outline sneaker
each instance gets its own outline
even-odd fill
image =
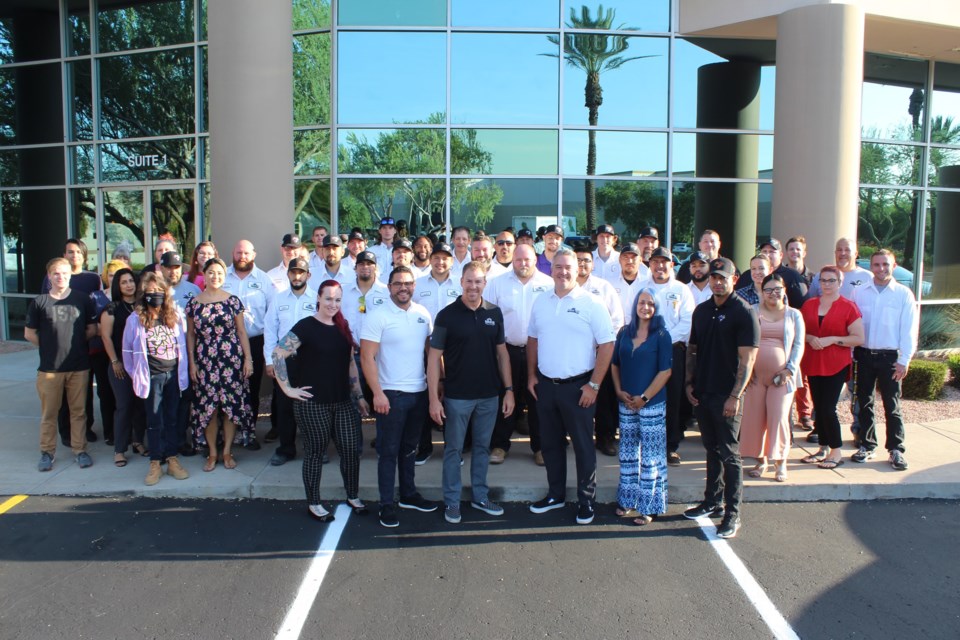
[[[446,505],[444,511],[444,517],[447,522],[453,524],[457,524],[461,522],[461,510],[459,505]]]
[[[271,466],[281,466],[286,463],[292,459],[287,455],[280,452],[275,452],[271,458],[269,462]]]
[[[541,467],[545,466],[545,462],[541,451],[534,452],[534,461],[536,465]]]
[[[902,452],[898,450],[891,450],[889,453],[889,461],[893,469],[900,471],[906,470],[908,468],[908,464],[904,457]]]
[[[278,440],[278,435],[277,431],[272,427],[267,433],[264,438],[264,442],[269,443],[274,442]]]
[[[426,500],[418,493],[416,493],[411,496],[401,498],[398,504],[400,508],[415,510],[426,513],[435,512],[438,508],[437,503]]]
[[[858,451],[851,456],[851,461],[858,463],[864,463],[868,460],[875,458],[876,454],[875,450],[868,449],[864,446],[860,446]]]
[[[580,503],[578,509],[576,519],[576,523],[579,524],[584,525],[592,523],[594,516],[594,511],[593,506],[589,503]]]
[[[415,466],[421,466],[425,464],[432,456],[432,452],[418,452],[415,461]]]
[[[741,521],[738,514],[727,513],[719,526],[716,530],[716,534],[719,538],[726,539],[735,537],[741,526]]]
[[[392,504],[382,505],[379,512],[379,520],[381,525],[388,528],[393,528],[399,526],[399,521],[397,517],[395,508]]]
[[[81,468],[90,468],[93,464],[93,460],[87,452],[83,451],[76,456],[76,461],[80,469]]]
[[[38,470],[41,472],[46,472],[52,469],[55,457],[49,453],[43,452],[40,457],[38,465]]]
[[[541,500],[533,503],[529,506],[531,513],[540,514],[545,513],[551,510],[562,508],[565,506],[565,502],[561,499],[553,498],[549,496]]]
[[[261,446],[259,442],[255,440],[253,440],[244,445],[244,449],[251,451],[257,451],[261,449]]]
[[[667,464],[670,466],[679,466],[681,463],[681,458],[679,454],[675,451],[669,453],[667,457]]]
[[[807,442],[815,444],[819,444],[819,435],[815,432],[810,432],[806,437]]]
[[[335,519],[334,515],[327,510],[322,505],[319,504],[315,505],[308,505],[308,512],[311,517],[321,522],[329,522]]]
[[[499,505],[489,500],[487,500],[480,502],[471,502],[471,506],[475,509],[479,510],[491,516],[500,516],[504,514],[504,509]]]
[[[722,505],[709,505],[705,503],[701,503],[698,505],[688,509],[683,512],[684,517],[693,520],[702,517],[716,517],[722,515],[724,511]]]
[[[144,482],[146,486],[152,486],[158,483],[162,474],[162,468],[159,460],[151,460],[149,464],[150,465]]]
[[[167,474],[178,480],[184,480],[189,478],[189,474],[182,466],[176,456],[167,458]]]
[[[507,456],[507,451],[501,448],[495,448],[490,451],[489,458],[489,464],[502,464]]]

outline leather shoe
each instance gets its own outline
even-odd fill
[[[271,466],[281,466],[292,459],[286,454],[279,452],[274,453],[269,462]]]
[[[602,440],[597,443],[597,449],[605,455],[610,456],[618,456],[618,450],[617,445],[615,441],[607,440]]]

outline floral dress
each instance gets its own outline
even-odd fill
[[[244,307],[239,298],[232,296],[221,302],[201,303],[194,298],[189,301],[186,308],[186,315],[194,322],[196,349],[195,357],[198,381],[194,388],[196,396],[192,406],[192,419],[197,443],[201,446],[206,446],[205,430],[218,407],[237,427],[235,442],[244,445],[254,439],[254,428],[249,381],[243,376],[243,362],[244,356],[240,339],[235,326],[235,318],[243,313]]]

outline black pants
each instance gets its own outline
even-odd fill
[[[844,367],[840,372],[829,376],[822,376],[808,375],[809,388],[814,412],[815,432],[818,436],[820,445],[832,448],[840,448],[842,444],[841,428],[837,414],[837,405],[844,385],[848,377],[849,367]]]
[[[597,394],[595,412],[595,429],[596,441],[598,445],[605,442],[614,442],[616,438],[616,431],[619,425],[619,407],[612,381],[611,373],[609,368],[602,381]]]
[[[510,416],[504,417],[501,410],[498,414],[491,441],[491,449],[500,448],[506,451],[510,450],[511,443],[510,439],[515,431],[517,421],[522,414],[522,410],[526,407],[531,451],[536,452],[541,450],[540,429],[537,412],[536,401],[527,390],[528,373],[525,346],[520,347],[508,344],[507,349],[511,367],[512,383],[515,401],[515,408]]]
[[[106,352],[101,352],[90,354],[91,373],[89,380],[86,398],[86,427],[89,432],[94,423],[93,384],[96,379],[97,395],[100,405],[104,439],[114,440],[114,423],[116,407],[116,400],[109,380],[108,371],[112,367]],[[68,404],[64,396],[58,416],[58,430],[63,441],[70,442],[70,425]]]
[[[672,354],[673,359],[671,376],[667,383],[666,416],[667,453],[676,452],[680,443],[684,438],[684,420],[681,415],[681,406],[684,399],[686,346],[683,342],[673,343]]]
[[[186,389],[181,392],[177,411],[177,423],[176,427],[178,440],[178,447],[182,448],[187,445],[190,449],[195,449],[194,434],[194,430],[190,422],[192,405],[195,400],[195,393],[193,385],[189,385]]]
[[[886,423],[885,448],[889,451],[896,450],[905,451],[904,444],[905,434],[900,404],[902,383],[892,378],[898,355],[896,351],[878,352],[856,347],[855,354],[857,365],[857,402],[859,406],[859,421],[861,441],[867,449],[872,450],[877,447],[877,441],[874,406],[874,388],[879,390],[883,404]]]
[[[548,496],[558,500],[565,500],[567,467],[565,443],[565,434],[570,435],[576,458],[578,502],[593,504],[596,493],[596,451],[593,440],[593,422],[595,414],[595,405],[585,408],[579,406],[581,388],[589,378],[584,376],[574,383],[554,384],[541,377],[536,389],[538,398],[537,409],[539,414],[542,449],[548,480]]]
[[[276,421],[275,428],[278,438],[279,445],[275,452],[285,455],[292,459],[296,457],[296,439],[297,425],[294,412],[295,401],[286,395],[279,387],[278,383],[274,380],[273,396],[276,409]],[[310,401],[309,405],[317,404]],[[322,457],[323,451],[319,453]],[[315,410],[311,415],[316,414]],[[356,439],[355,435],[352,440]]]
[[[320,504],[320,485],[322,470],[322,457],[332,437],[334,439],[339,456],[341,474],[348,499],[358,498],[359,470],[356,436],[360,415],[352,402],[348,400],[339,403],[323,404],[307,401],[294,401],[294,415],[303,436],[304,454],[302,477],[307,500],[310,505]]]
[[[135,395],[129,373],[122,380],[118,379],[110,366],[108,374],[116,403],[116,408],[114,422],[114,453],[125,453],[130,443],[144,443],[146,424],[144,401]],[[192,392],[189,388],[185,393]]]
[[[721,394],[703,394],[699,399],[699,405],[695,407],[695,413],[699,422],[702,441],[706,452],[706,485],[704,495],[704,503],[711,505],[719,505],[723,502],[728,513],[738,514],[742,497],[742,465],[739,449],[739,436],[742,406],[734,417],[723,416],[723,406],[729,396]]]
[[[264,341],[263,335],[249,337],[249,342],[252,353],[253,367],[253,373],[249,381],[250,385],[250,396],[254,427],[254,440],[256,432],[256,423],[259,417],[261,384],[264,372],[265,362],[263,351]]]

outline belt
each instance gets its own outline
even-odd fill
[[[507,344],[507,348],[510,349],[521,350],[521,351],[526,349],[526,345],[515,345],[508,343]]]
[[[562,379],[546,377],[540,371],[540,380],[548,381],[556,385],[568,384],[582,382],[588,379],[592,375],[592,371],[587,371],[572,377]]]
[[[897,356],[899,353],[897,349],[869,349],[861,347],[855,347],[854,349],[855,353],[868,354],[874,356],[891,356],[889,355]]]

